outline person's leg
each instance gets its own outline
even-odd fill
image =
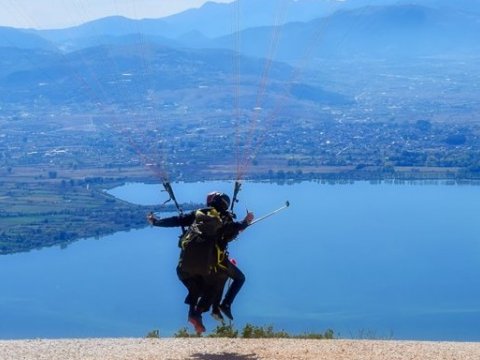
[[[191,276],[177,268],[177,273],[178,277],[187,289],[188,293],[186,297],[184,302],[189,306],[188,317],[188,321],[193,325],[196,332],[199,333],[205,332],[205,328],[203,324],[201,313],[198,309],[197,305],[200,297],[204,289],[205,285],[202,277],[198,276]]]
[[[217,273],[213,273],[202,277],[203,282],[204,286],[197,306],[197,310],[202,313],[203,312],[207,312],[211,307],[213,302],[217,295],[218,283]]]
[[[223,322],[224,320],[220,310],[220,303],[222,299],[223,294],[225,285],[228,279],[227,272],[222,269],[216,273],[215,279],[214,294],[212,302],[212,310],[211,315],[215,320]]]
[[[245,276],[241,270],[229,261],[225,264],[227,264],[227,271],[228,277],[232,278],[232,282],[220,306],[221,311],[231,320],[234,320],[231,312],[231,306],[235,298],[242,287],[245,281]]]

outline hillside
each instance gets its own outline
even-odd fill
[[[57,47],[48,40],[44,38],[39,35],[22,30],[6,27],[0,26],[0,48],[5,47],[9,48],[30,49],[44,49],[53,50]]]
[[[25,42],[24,46],[54,46],[69,51],[104,44],[113,44],[139,42],[151,42],[169,46],[203,48],[209,47],[232,48],[237,37],[241,39],[242,46],[239,50],[245,54],[263,57],[276,26],[281,36],[280,55],[279,59],[292,61],[292,54],[302,54],[307,46],[320,49],[319,55],[347,57],[352,56],[395,56],[407,54],[411,56],[429,56],[444,52],[466,52],[479,51],[476,39],[479,29],[480,6],[475,1],[465,0],[454,3],[442,0],[402,1],[387,0],[379,1],[364,0],[352,2],[327,1],[317,2],[311,0],[293,1],[268,0],[263,2],[260,8],[251,0],[244,0],[239,4],[219,4],[210,2],[201,7],[163,18],[134,20],[119,16],[112,16],[88,22],[72,28],[23,32],[22,36],[10,37],[12,43]],[[25,39],[27,35],[43,39],[44,43],[32,44],[32,39]],[[231,35],[240,30],[239,35]]]
[[[275,59],[291,63],[297,62],[306,56],[310,58],[345,59],[369,58],[410,59],[421,57],[478,55],[480,50],[477,34],[480,33],[480,15],[451,10],[446,8],[439,9],[415,5],[396,5],[394,6],[373,6],[347,11],[342,11],[325,18],[319,18],[306,23],[298,22],[286,24],[278,30],[281,37]],[[267,57],[275,30],[271,27],[245,29],[240,36],[242,45],[240,50],[243,54],[258,57]],[[212,40],[214,46],[222,48],[232,47],[235,42],[231,35]],[[188,46],[195,46],[192,41]]]
[[[283,24],[291,22],[308,22],[316,19],[328,17],[339,11],[357,10],[369,6],[413,5],[422,6],[445,10],[448,12],[457,11],[480,14],[480,4],[474,0],[459,0],[454,2],[447,0],[363,0],[348,1],[326,0],[262,0],[262,6],[258,7],[258,0],[240,0],[240,2],[226,3],[218,3],[211,1],[196,9],[191,9],[183,12],[158,19],[144,19],[136,21],[119,16],[115,16],[94,20],[78,26],[67,29],[43,30],[37,33],[53,42],[60,42],[77,38],[99,36],[97,35],[120,36],[127,34],[140,32],[152,36],[161,36],[175,39],[193,32],[198,32],[208,38],[217,38],[231,33],[233,24],[241,31],[254,27],[271,26],[278,23]]]
[[[1,49],[3,57],[0,61],[0,95],[4,103],[27,103],[35,98],[46,106],[50,105],[67,104],[75,107],[97,103],[144,107],[154,95],[159,98],[172,98],[176,90],[192,94],[192,106],[207,108],[214,106],[231,106],[232,88],[234,84],[232,65],[233,52],[221,49],[202,50],[190,49],[179,49],[153,44],[127,44],[111,45],[92,47],[66,54],[36,50],[29,51],[12,48]],[[242,84],[244,96],[254,103],[265,62],[261,59],[242,57]],[[269,89],[269,96],[273,98],[276,93],[283,94],[294,69],[286,64],[273,62],[269,71],[269,82],[273,85]],[[311,99],[310,95],[304,96],[305,92],[297,90],[307,88],[317,91],[316,99],[321,103],[335,103],[349,101],[343,96],[312,85],[300,84],[292,94],[301,101]],[[204,87],[219,88],[212,94],[215,98],[203,99],[197,95]],[[169,93],[161,96],[162,91]]]

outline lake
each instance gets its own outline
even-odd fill
[[[291,201],[290,207],[247,229],[228,249],[248,279],[233,306],[236,329],[248,323],[261,326],[268,325],[291,333],[322,332],[331,327],[340,337],[480,341],[480,187],[471,185],[370,183],[330,184],[304,182],[291,185],[260,183],[244,183],[236,209],[241,218],[247,209],[259,217]],[[187,306],[182,303],[186,292],[176,277],[175,269],[178,253],[177,241],[180,230],[147,226],[143,229],[118,233],[98,239],[84,239],[65,248],[55,247],[24,253],[0,256],[0,338],[113,337],[141,337],[158,328],[161,336],[170,336],[186,325]],[[168,198],[159,185],[129,184],[109,191],[121,199],[152,206],[152,210],[161,210],[160,203]],[[191,183],[173,184],[179,202],[204,202],[205,194],[214,189],[231,193],[234,184],[227,182]],[[209,315],[204,318],[207,331],[217,326]]]

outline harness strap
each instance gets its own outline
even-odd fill
[[[226,251],[221,250],[217,243],[215,246],[216,247],[217,255],[217,266],[223,269],[227,269],[227,268],[224,264],[223,266],[223,262],[228,254]]]

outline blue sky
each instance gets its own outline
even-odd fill
[[[111,15],[122,15],[131,18],[158,18],[174,14],[192,8],[197,8],[203,5],[208,0],[0,0],[0,26],[7,26],[23,28],[39,28],[43,29],[67,27],[77,25],[95,19]],[[213,2],[222,3],[232,2],[234,0],[213,0]]]

